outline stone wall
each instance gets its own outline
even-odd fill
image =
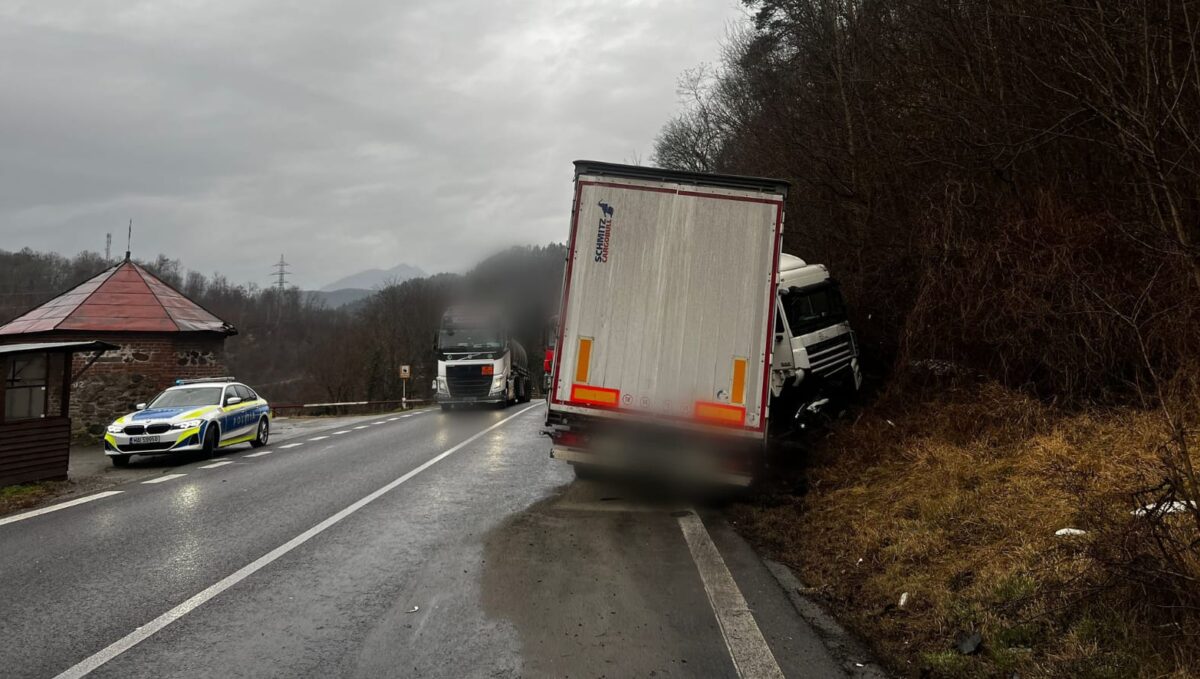
[[[75,438],[98,439],[112,420],[131,411],[137,403],[145,402],[178,379],[225,376],[226,370],[224,364],[223,335],[131,334],[127,335],[89,335],[88,339],[98,339],[119,345],[118,349],[108,351],[78,378],[73,387],[71,401],[72,433]],[[89,359],[87,354],[77,354],[74,360],[74,373],[78,374]]]

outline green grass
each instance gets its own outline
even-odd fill
[[[30,506],[53,494],[57,488],[61,486],[63,482],[38,482],[0,487],[0,514],[10,513]]]

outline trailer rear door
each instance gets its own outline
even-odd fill
[[[680,181],[581,173],[576,180],[576,193],[551,408],[611,417],[634,414],[681,423],[698,423],[761,435],[765,428],[765,402],[769,377],[775,280],[783,217],[783,191],[706,185]]]

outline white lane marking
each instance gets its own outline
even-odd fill
[[[308,441],[313,442],[323,440],[329,438],[329,436],[325,435],[321,435],[323,436],[319,436],[313,437],[308,439]]]
[[[142,482],[142,484],[157,484],[186,476],[186,474],[180,473],[175,474],[168,474]]]
[[[724,561],[697,514],[690,513],[677,519],[701,578],[738,676],[744,679],[783,679],[784,675]]]
[[[303,445],[302,443],[291,443],[293,444],[288,444],[280,446],[278,447],[281,449],[288,449],[296,447]]]
[[[31,511],[14,515],[0,519],[0,525],[12,523],[85,503],[123,493],[125,491],[106,491],[92,495]]]
[[[212,469],[235,463],[231,460],[223,460],[211,464],[200,466],[199,469]]]
[[[399,417],[391,417],[393,418],[389,418],[385,421],[389,422],[393,422],[399,419]]]
[[[342,435],[348,433],[350,433],[350,430],[343,430],[339,431],[336,431],[331,434],[333,435]]]
[[[343,509],[200,592],[115,642],[59,674],[55,679],[77,679],[84,676],[120,655],[182,617],[356,512],[365,506],[478,439],[537,406],[530,406],[473,435]]]
[[[353,427],[354,430],[358,430],[365,429],[368,427],[365,425],[360,425],[362,426],[357,426]]]
[[[379,425],[384,424],[387,422],[383,420],[379,421],[372,422],[369,424],[374,425]]]
[[[253,458],[268,455],[274,452],[270,450],[266,450],[245,455],[244,457],[249,458]]]

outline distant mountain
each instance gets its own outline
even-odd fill
[[[426,277],[428,275],[420,268],[405,264],[400,264],[395,267],[385,270],[372,268],[350,275],[324,286],[320,291],[331,292],[348,289],[373,290],[394,282],[402,282],[414,278]]]
[[[324,290],[318,291],[305,291],[305,294],[313,298],[323,301],[326,308],[333,309],[355,304],[374,294],[374,290],[357,288],[345,288],[328,291]]]

